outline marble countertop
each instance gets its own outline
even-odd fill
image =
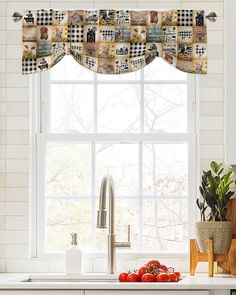
[[[11,274],[5,273],[0,275],[0,290],[15,289],[41,289],[84,290],[100,289],[101,290],[112,290],[116,289],[121,290],[133,290],[131,289],[150,290],[160,289],[165,290],[184,290],[189,289],[194,290],[219,290],[236,289],[236,278],[234,277],[223,275],[216,275],[212,278],[210,278],[206,275],[198,275],[194,276],[184,275],[182,280],[177,283],[120,283],[116,281],[117,276],[112,275],[92,274],[86,274],[78,276],[69,276],[62,274]]]

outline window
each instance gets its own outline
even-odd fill
[[[107,230],[96,229],[96,214],[98,206],[99,189],[102,177],[108,174],[114,177],[116,195],[115,225],[118,240],[127,240],[127,225],[131,223],[132,233],[132,251],[149,251],[178,253],[187,251],[188,233],[191,221],[189,208],[193,205],[195,145],[194,82],[192,77],[175,69],[161,59],[157,59],[143,70],[123,75],[113,76],[95,74],[77,64],[72,57],[67,56],[50,71],[41,74],[40,83],[39,125],[36,132],[37,144],[37,207],[37,255],[44,255],[48,253],[62,251],[69,246],[71,232],[78,232],[80,244],[92,251],[105,250],[107,242]]]

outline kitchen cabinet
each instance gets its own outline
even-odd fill
[[[100,291],[85,291],[85,295],[210,295],[209,291],[201,291],[195,290],[197,291],[180,290],[172,291],[165,290],[161,290],[149,291],[151,290],[145,291],[141,291],[133,290],[135,291],[123,290],[111,290],[107,291],[103,290],[98,290]]]
[[[0,295],[84,295],[84,291],[82,290],[20,290],[22,291],[14,290],[0,290]]]

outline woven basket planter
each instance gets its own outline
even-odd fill
[[[208,241],[209,239],[213,239],[214,243],[214,253],[227,253],[229,249],[232,239],[232,223],[227,221],[220,222],[216,221],[218,222],[196,222],[196,232],[197,240],[199,248],[201,253],[207,253],[208,251]]]

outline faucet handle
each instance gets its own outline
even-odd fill
[[[131,232],[131,225],[128,225],[128,242],[130,242]]]
[[[131,236],[131,227],[132,226],[128,225],[128,238],[127,242],[114,242],[114,247],[121,248],[130,248],[131,246],[130,238]]]

